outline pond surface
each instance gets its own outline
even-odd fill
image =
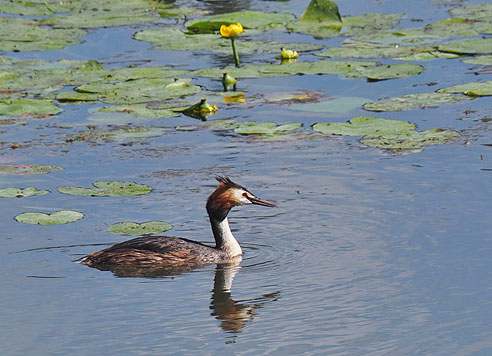
[[[424,67],[422,74],[377,82],[331,74],[239,79],[238,90],[245,93],[246,104],[217,103],[220,110],[207,121],[227,120],[304,124],[299,136],[264,139],[206,127],[194,130],[174,130],[178,126],[203,125],[199,120],[184,116],[160,119],[141,119],[137,125],[164,129],[160,134],[143,140],[72,142],[66,138],[92,125],[104,127],[87,111],[103,104],[61,105],[64,111],[50,118],[26,119],[25,124],[1,126],[0,164],[5,165],[53,165],[64,169],[46,174],[0,174],[0,188],[16,187],[49,190],[50,194],[18,198],[0,198],[0,265],[2,290],[0,294],[0,343],[3,355],[122,355],[190,354],[209,355],[276,355],[281,354],[336,355],[492,355],[492,221],[490,217],[492,190],[492,96],[429,108],[373,114],[358,107],[338,113],[293,110],[289,104],[275,104],[249,99],[318,90],[322,96],[365,98],[371,100],[430,91],[468,82],[491,80],[490,74],[473,74],[484,67],[467,64],[459,58],[416,62]],[[261,197],[277,203],[279,208],[243,207],[231,211],[229,222],[244,251],[243,261],[237,266],[214,266],[172,276],[124,278],[73,262],[81,256],[128,238],[106,231],[110,225],[124,221],[166,221],[174,226],[167,234],[214,244],[205,209],[206,199],[215,186],[215,175],[227,175]],[[1,55],[21,60],[96,59],[106,67],[169,66],[189,70],[230,65],[233,56],[206,52],[154,50],[151,44],[131,39],[136,31],[170,24],[158,21],[143,24],[90,30],[83,43],[51,51],[5,52]],[[396,152],[365,146],[357,136],[304,135],[317,122],[344,122],[356,116],[371,116],[413,122],[419,131],[438,128],[459,132],[459,139],[414,151]],[[460,2],[416,1],[411,2],[350,0],[338,2],[342,15],[405,12],[399,27],[415,27],[449,17],[448,10],[464,4]],[[152,187],[151,193],[137,196],[89,197],[61,194],[56,189],[63,186],[91,187],[95,181],[132,181]],[[180,3],[219,13],[245,9],[301,14],[308,4],[302,0],[286,2]],[[84,218],[71,223],[46,226],[19,223],[13,218],[24,212],[51,212],[70,209],[84,213]],[[318,39],[303,34],[272,33],[277,41],[314,43],[327,47],[340,45],[341,37]],[[192,82],[210,91],[222,92],[221,78],[194,78]],[[257,63],[273,56],[256,53],[241,56],[242,64]],[[298,60],[321,60],[308,51]],[[207,95],[200,92],[191,102]],[[466,5],[486,2],[468,1]]]

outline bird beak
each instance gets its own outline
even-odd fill
[[[247,198],[252,202],[250,203],[255,204],[268,207],[277,207],[277,205],[271,202],[264,200],[258,198],[253,196],[249,196]]]

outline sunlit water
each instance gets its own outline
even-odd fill
[[[473,102],[430,109],[376,115],[414,122],[422,129],[445,127],[463,131],[459,142],[427,148],[421,153],[395,156],[361,145],[356,138],[262,142],[215,131],[173,132],[128,146],[111,143],[93,146],[86,143],[59,145],[67,131],[56,126],[64,123],[88,125],[86,106],[67,107],[59,117],[10,128],[1,140],[34,140],[34,146],[18,150],[2,149],[1,163],[57,164],[66,170],[43,176],[0,176],[2,186],[31,186],[52,191],[49,195],[18,199],[3,199],[0,206],[1,238],[0,343],[3,355],[174,354],[237,355],[286,354],[351,355],[492,355],[491,206],[492,133],[483,118],[492,116],[490,97]],[[164,220],[175,226],[168,234],[213,243],[204,207],[207,196],[215,187],[214,175],[227,175],[259,196],[278,203],[279,208],[247,207],[231,211],[230,225],[246,252],[239,266],[210,266],[190,273],[158,278],[122,278],[72,262],[82,256],[125,238],[105,231],[114,222]],[[329,95],[359,96],[371,99],[429,90],[423,84],[438,80],[443,86],[474,80],[466,65],[458,61],[438,60],[425,63],[426,71],[417,77],[371,83],[358,79],[343,79],[337,76],[310,76],[241,81],[241,91],[266,94],[291,90],[322,90]],[[186,68],[221,64],[214,56],[148,50],[148,44],[130,41],[135,48],[125,48],[125,40],[136,29],[121,28],[100,30],[94,41],[56,53],[46,53],[46,58],[78,57],[128,61],[151,58],[154,64],[184,63]],[[359,111],[338,115],[306,114],[283,107],[264,105],[247,109],[222,107],[216,118],[302,123],[307,127],[318,121],[344,121],[367,112]],[[145,196],[96,198],[61,195],[55,189],[65,185],[88,186],[96,180],[132,180],[152,186],[153,192]],[[17,223],[12,217],[24,211],[52,211],[71,208],[85,213],[83,221],[57,226],[35,226]],[[398,2],[340,2],[343,13],[395,12]],[[420,7],[400,9],[415,18],[444,18],[446,7],[419,1]],[[271,9],[278,4],[280,11],[302,12],[304,2],[285,3],[254,3],[253,9]],[[192,119],[183,117],[147,123],[167,127],[197,123]],[[115,43],[108,51],[91,52],[97,43]],[[220,90],[216,81],[202,80],[209,89]]]

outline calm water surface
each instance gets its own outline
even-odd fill
[[[1,187],[31,186],[52,191],[48,195],[18,199],[0,199],[0,282],[0,343],[3,355],[104,355],[219,354],[256,355],[271,354],[352,355],[492,355],[491,210],[492,129],[483,119],[492,116],[490,97],[463,104],[411,111],[376,115],[415,122],[419,129],[442,127],[463,131],[459,142],[428,148],[419,153],[395,156],[361,145],[356,138],[257,142],[218,131],[170,132],[160,137],[125,146],[115,143],[96,145],[77,143],[69,146],[49,145],[63,140],[66,130],[55,127],[63,124],[88,125],[87,106],[68,106],[56,119],[31,122],[26,126],[10,127],[2,137],[3,141],[41,140],[32,147],[17,150],[1,149],[0,160],[3,164],[54,164],[66,169],[43,176],[0,176]],[[74,263],[77,258],[125,238],[105,231],[114,222],[164,220],[175,226],[168,234],[213,243],[204,205],[208,194],[215,188],[214,174],[228,175],[259,196],[277,202],[280,208],[245,207],[231,211],[229,223],[246,251],[242,262],[234,266],[214,266],[170,277],[124,278]],[[424,63],[426,71],[417,77],[371,83],[361,79],[344,79],[337,76],[309,76],[241,81],[241,91],[259,94],[303,90],[322,90],[329,95],[359,96],[371,99],[430,90],[423,84],[437,80],[443,87],[477,79],[459,60],[438,60]],[[147,43],[128,40],[138,27],[97,30],[88,35],[87,43],[61,51],[18,54],[22,58],[93,58],[116,63],[150,58],[152,65],[184,63],[183,69],[220,64],[222,59],[210,55],[150,50]],[[305,114],[285,107],[264,105],[248,108],[221,108],[216,118],[302,123],[307,127],[318,121],[344,121],[367,112],[357,110],[348,114]],[[435,2],[359,1],[339,1],[342,13],[355,15],[368,12],[406,12],[409,17],[431,21],[446,17],[447,7]],[[66,185],[89,186],[96,180],[129,180],[153,186],[152,194],[135,197],[88,198],[58,194],[55,188]],[[43,227],[17,223],[12,217],[24,211],[53,211],[63,209],[83,211],[86,217],[77,223]],[[242,4],[247,8],[302,12],[307,3],[298,0],[287,3],[252,2]],[[193,119],[181,117],[148,123],[169,127],[196,124]],[[216,81],[203,80],[199,83],[212,90],[220,90]]]

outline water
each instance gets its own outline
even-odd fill
[[[27,122],[27,126],[10,126],[2,141],[32,141],[34,146],[16,150],[1,148],[1,163],[57,164],[66,170],[42,176],[0,176],[2,186],[33,186],[53,192],[44,196],[3,200],[0,206],[1,239],[0,343],[3,355],[86,355],[92,353],[142,355],[168,354],[243,355],[273,354],[344,355],[488,355],[492,353],[491,260],[492,224],[490,220],[492,136],[490,126],[483,119],[491,116],[492,99],[482,97],[476,101],[430,109],[376,115],[415,122],[419,129],[442,127],[463,130],[459,142],[427,148],[416,154],[396,156],[363,146],[354,138],[260,142],[213,131],[173,132],[126,147],[116,143],[59,145],[67,130],[56,126],[65,123],[87,125],[87,107],[70,106],[56,119]],[[229,223],[245,250],[243,261],[237,266],[211,266],[188,273],[158,278],[123,278],[72,262],[79,257],[125,238],[105,231],[114,222],[164,220],[174,225],[169,234],[212,244],[204,203],[215,184],[215,174],[227,175],[259,196],[278,203],[279,208],[245,207],[231,211]],[[427,70],[421,75],[404,79],[368,83],[360,79],[343,79],[336,76],[308,76],[240,81],[244,92],[266,94],[288,90],[323,90],[329,95],[361,96],[372,99],[429,90],[424,84],[435,80],[444,86],[475,80],[466,65],[456,60],[439,60],[422,63]],[[312,123],[330,120],[342,122],[365,112],[327,116],[323,114],[304,115],[284,107],[264,105],[247,109],[221,108],[217,117],[245,120]],[[214,56],[148,50],[141,42],[134,48],[126,48],[122,39],[97,57],[114,63],[149,58],[155,64],[187,63],[182,67],[196,68]],[[150,195],[134,197],[88,198],[58,194],[55,188],[66,185],[89,186],[94,180],[116,180],[146,183],[154,189]],[[12,217],[23,211],[51,211],[71,208],[85,213],[83,221],[55,226],[35,226],[17,223]],[[445,18],[447,6],[419,1],[423,7],[405,8],[411,18]],[[400,4],[391,2],[364,2],[364,12],[394,12]],[[181,117],[151,124],[170,127],[197,123],[193,119]],[[94,48],[90,43],[66,49],[68,55],[92,58],[84,49]],[[359,14],[360,0],[340,3],[344,13]],[[282,11],[301,12],[306,5],[298,1],[279,5]],[[126,28],[99,30],[108,38],[129,35]],[[252,8],[270,8],[272,3],[253,3]],[[62,53],[46,53],[47,58],[65,58]],[[44,58],[44,52],[18,56]],[[218,83],[203,79],[202,84],[212,87]]]

